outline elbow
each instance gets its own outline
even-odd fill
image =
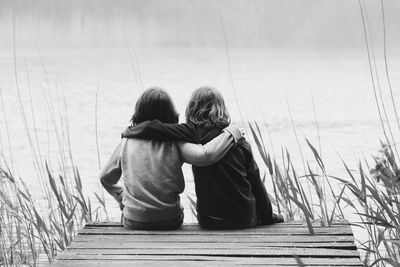
[[[200,157],[199,158],[198,162],[198,166],[206,166],[214,164],[217,160],[214,155],[210,153],[205,150],[204,149],[204,154]]]

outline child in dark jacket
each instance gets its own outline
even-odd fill
[[[212,165],[204,167],[193,166],[193,170],[197,200],[197,216],[200,226],[207,229],[232,229],[249,228],[259,224],[270,224],[283,222],[283,217],[272,212],[271,204],[264,185],[261,180],[258,167],[253,157],[250,144],[242,138],[222,159]],[[222,95],[216,89],[208,87],[202,87],[194,91],[186,110],[186,124],[174,124],[162,123],[156,120],[143,122],[126,130],[121,136],[128,138],[141,138],[162,141],[181,141],[204,144],[220,134],[223,129],[231,123]]]

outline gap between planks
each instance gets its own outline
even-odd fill
[[[214,264],[244,265],[242,264],[251,265],[266,265],[273,266],[284,265],[297,266],[296,261],[293,257],[281,258],[283,257],[275,257],[266,258],[256,257],[250,258],[203,256],[184,256],[176,255],[172,256],[168,255],[162,256],[150,255],[152,256],[144,255],[127,255],[125,259],[118,258],[118,255],[110,255],[106,257],[102,257],[100,262],[97,257],[89,257],[84,260],[78,259],[71,256],[65,256],[63,261],[59,261],[59,263],[67,262],[76,263],[94,263],[101,264],[102,262],[106,264],[111,264],[116,262],[121,263],[138,263],[141,267],[143,263],[161,263],[165,265],[173,262],[176,263],[182,263],[186,266],[193,262],[208,266]],[[308,266],[361,266],[360,262],[354,258],[300,258],[303,263]]]

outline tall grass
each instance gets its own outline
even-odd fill
[[[71,242],[78,229],[87,222],[101,218],[106,214],[104,196],[95,194],[100,204],[97,208],[93,208],[91,201],[84,191],[81,176],[73,158],[69,133],[68,105],[62,87],[62,93],[59,92],[59,87],[51,85],[46,70],[44,60],[38,51],[45,81],[46,87],[41,86],[42,94],[53,131],[47,134],[53,134],[57,142],[54,165],[43,155],[37,130],[31,90],[31,83],[28,68],[28,64],[25,58],[26,86],[29,91],[30,112],[26,111],[21,95],[24,87],[20,80],[15,41],[15,29],[14,31],[14,75],[19,108],[33,162],[33,168],[32,177],[25,177],[38,181],[41,193],[41,199],[33,196],[25,182],[14,174],[13,167],[12,146],[7,121],[7,116],[2,95],[0,93],[4,121],[8,138],[9,158],[5,156],[3,146],[0,152],[1,159],[0,176],[0,265],[4,266],[27,265],[35,266],[43,262],[53,261],[58,253],[66,248]]]
[[[400,266],[400,171],[398,167],[399,159],[395,157],[393,151],[390,146],[383,145],[382,154],[375,158],[375,166],[366,172],[365,168],[369,169],[367,164],[360,164],[357,172],[359,179],[355,179],[355,173],[344,163],[346,169],[350,178],[349,180],[341,180],[349,193],[341,197],[347,205],[353,208],[355,212],[359,215],[360,221],[354,223],[365,229],[368,235],[368,240],[361,245],[361,249],[365,251],[368,257],[368,263],[372,266],[385,266],[388,264],[395,266]]]
[[[59,153],[58,163],[55,167],[50,165],[46,159],[33,152],[40,147],[39,143],[35,146],[31,139],[30,146],[36,171],[35,178],[39,182],[42,196],[42,200],[38,200],[32,195],[22,179],[17,179],[8,165],[2,151],[4,166],[0,166],[0,241],[1,247],[0,264],[6,266],[26,264],[35,265],[39,264],[41,259],[38,255],[45,255],[48,261],[53,261],[58,252],[63,251],[71,242],[78,229],[86,222],[100,218],[106,214],[104,196],[95,194],[100,206],[94,209],[89,198],[85,195],[80,174],[77,166],[73,164],[72,152]],[[52,126],[61,132],[63,137],[68,132],[65,128],[59,129],[60,124]],[[65,140],[61,139],[59,144],[66,148]],[[50,112],[50,116],[56,116],[54,113]],[[27,135],[32,133],[28,128]],[[25,108],[21,104],[20,109]]]
[[[250,125],[252,136],[270,177],[273,188],[270,197],[279,212],[283,212],[287,220],[304,220],[308,227],[310,235],[314,233],[313,228],[316,222],[325,227],[331,227],[337,219],[341,221],[346,218],[344,214],[356,213],[360,219],[351,223],[355,226],[363,228],[368,238],[365,242],[361,243],[359,248],[365,252],[363,260],[367,266],[400,266],[400,177],[399,160],[390,146],[384,144],[380,155],[374,158],[375,166],[370,167],[367,162],[362,165],[361,161],[357,169],[353,170],[343,161],[344,170],[348,177],[336,177],[328,174],[325,165],[316,148],[306,138],[305,142],[314,156],[313,161],[317,163],[315,169],[311,168],[311,164],[306,162],[307,169],[302,176],[297,172],[291,159],[291,155],[287,149],[282,149],[281,162],[271,157],[266,148],[259,125],[255,123]],[[318,198],[313,201],[307,197],[304,187],[307,178],[312,186],[312,194]]]
[[[354,172],[350,171],[349,167],[344,163],[345,168],[351,179],[349,181],[341,180],[349,192],[350,190],[350,197],[341,197],[345,202],[356,211],[360,218],[358,225],[365,229],[369,236],[369,240],[362,244],[362,249],[365,250],[369,258],[368,264],[380,266],[385,266],[388,264],[394,266],[400,266],[400,229],[399,225],[400,217],[400,170],[398,169],[400,157],[398,151],[395,137],[382,94],[383,89],[380,83],[378,67],[376,63],[375,54],[373,43],[373,35],[368,17],[368,13],[363,0],[358,0],[359,5],[370,72],[370,76],[377,108],[386,144],[382,144],[382,148],[381,155],[374,158],[375,162],[375,166],[371,168],[367,163],[359,165],[358,171],[359,179],[355,179]],[[386,26],[384,1],[381,0],[382,33],[383,43],[383,57],[385,69],[385,76],[390,94],[390,98],[397,127],[400,131],[400,125],[397,108],[394,96],[388,67]]]
[[[268,171],[273,187],[273,193],[271,197],[272,202],[276,205],[278,212],[283,212],[288,220],[303,219],[307,224],[310,234],[314,234],[313,224],[317,219],[322,226],[331,226],[334,221],[344,219],[343,213],[340,207],[338,195],[335,194],[328,176],[326,173],[325,165],[318,152],[312,144],[307,140],[306,141],[309,148],[312,152],[317,163],[317,169],[313,170],[308,162],[304,162],[305,166],[303,176],[296,170],[292,161],[291,155],[287,149],[282,149],[281,154],[281,165],[276,159],[272,158],[265,145],[259,125],[256,121],[253,125],[249,124],[253,138],[259,153]],[[333,198],[326,195],[326,191],[322,185],[327,183]],[[314,200],[307,196],[306,190],[309,190],[308,195],[316,195],[318,199]],[[330,199],[334,202],[332,205],[327,204]],[[305,184],[311,186],[305,190],[304,186]]]
[[[46,165],[46,169],[48,176],[48,189],[46,197],[45,210],[41,209],[41,205],[32,197],[29,190],[22,180],[16,180],[10,172],[2,168],[0,170],[0,180],[2,184],[0,194],[1,209],[0,212],[2,218],[0,222],[1,232],[0,240],[4,246],[2,250],[2,264],[6,266],[11,265],[27,264],[34,265],[39,263],[39,254],[44,253],[49,261],[52,261],[59,252],[63,250],[71,243],[72,239],[76,232],[83,223],[92,219],[92,213],[90,201],[83,196],[80,176],[78,171],[75,169],[75,179],[76,187],[72,193],[65,184],[65,180],[63,176],[59,175],[57,180],[55,176]]]
[[[38,154],[32,153],[37,170],[35,179],[39,181],[43,201],[38,201],[32,194],[22,179],[17,179],[4,159],[5,166],[0,166],[0,243],[1,247],[0,264],[6,266],[26,264],[35,266],[40,263],[40,254],[45,255],[48,261],[53,261],[58,253],[68,246],[77,232],[86,222],[107,217],[104,195],[94,194],[99,203],[98,208],[93,208],[90,199],[85,195],[80,174],[77,166],[73,165],[72,152],[68,151],[71,158],[66,154],[62,154],[64,160],[59,160],[58,168],[54,168],[48,164],[47,160],[39,158]],[[44,163],[43,173],[40,167],[40,162]],[[37,149],[31,142],[31,150]],[[60,130],[65,134],[67,130]],[[3,151],[0,152],[3,157]]]

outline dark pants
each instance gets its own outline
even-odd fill
[[[172,230],[177,229],[182,225],[184,217],[183,212],[182,212],[180,216],[176,218],[168,220],[162,221],[148,222],[144,222],[134,221],[123,217],[123,221],[124,227],[125,229],[142,230]]]
[[[228,220],[221,218],[216,218],[205,215],[199,214],[198,212],[197,217],[200,226],[205,229],[216,230],[222,230],[227,229],[225,230],[234,229],[244,229],[253,227],[257,225],[257,217],[248,219],[250,220],[242,221],[234,221]]]

